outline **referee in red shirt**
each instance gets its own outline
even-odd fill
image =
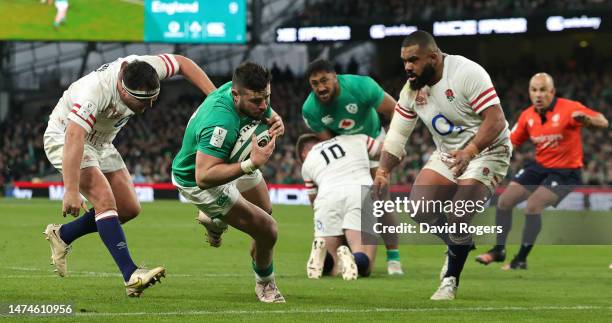
[[[608,120],[601,114],[586,107],[581,103],[555,96],[554,81],[548,73],[537,73],[531,79],[529,85],[529,94],[532,105],[522,112],[517,123],[511,133],[511,141],[515,149],[529,139],[535,146],[536,161],[525,165],[515,176],[498,200],[496,212],[496,224],[502,227],[502,233],[497,234],[497,245],[487,252],[478,256],[475,260],[486,265],[495,262],[503,262],[506,257],[505,245],[507,236],[511,229],[513,207],[526,199],[525,222],[520,250],[511,262],[502,269],[527,269],[527,257],[541,229],[541,213],[547,206],[555,206],[572,191],[572,187],[581,184],[581,169],[583,165],[583,152],[580,132],[582,128],[608,128]]]

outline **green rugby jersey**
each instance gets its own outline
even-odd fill
[[[327,129],[338,135],[361,134],[365,134],[375,139],[379,135],[381,127],[381,122],[378,113],[375,111],[384,99],[384,90],[371,78],[367,76],[351,75],[337,75],[340,90],[339,94],[332,101],[327,104],[323,104],[318,100],[312,91],[302,106],[302,115],[308,127],[315,132],[321,132]]]
[[[173,177],[178,184],[185,187],[193,187],[197,186],[195,178],[195,164],[197,151],[222,159],[227,163],[238,137],[241,128],[257,120],[239,114],[234,104],[231,92],[232,82],[228,82],[210,94],[192,115],[187,125],[180,150],[173,160],[172,167]],[[272,110],[269,104],[264,118],[270,118]]]

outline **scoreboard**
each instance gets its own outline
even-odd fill
[[[196,43],[246,43],[246,0],[145,0],[144,42]]]

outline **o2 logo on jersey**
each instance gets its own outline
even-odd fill
[[[127,116],[125,117],[120,119],[114,126],[115,128],[119,128],[125,125],[128,121],[130,117],[131,116]]]
[[[342,119],[339,124],[339,128],[348,130],[353,128],[355,125],[355,121],[351,119]]]
[[[432,120],[432,127],[438,134],[442,136],[446,136],[450,134],[455,131],[459,134],[466,130],[461,126],[457,126],[442,114],[437,114]]]

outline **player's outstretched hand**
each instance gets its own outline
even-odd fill
[[[68,213],[74,217],[78,217],[80,213],[80,209],[82,208],[87,211],[87,206],[81,197],[78,191],[76,192],[66,192],[63,199],[62,214],[65,217]]]
[[[372,191],[372,198],[375,200],[380,200],[387,196],[387,192],[389,187],[390,175],[388,171],[378,168],[375,175]]]
[[[273,135],[270,140],[265,146],[261,147],[258,145],[256,136],[252,134],[252,148],[250,158],[254,165],[258,168],[265,164],[273,153],[275,146],[276,135]]]
[[[285,128],[281,117],[277,114],[276,114],[271,117],[272,118],[268,118],[267,117],[266,122],[270,127],[269,134],[272,136],[282,136],[284,133]]]

